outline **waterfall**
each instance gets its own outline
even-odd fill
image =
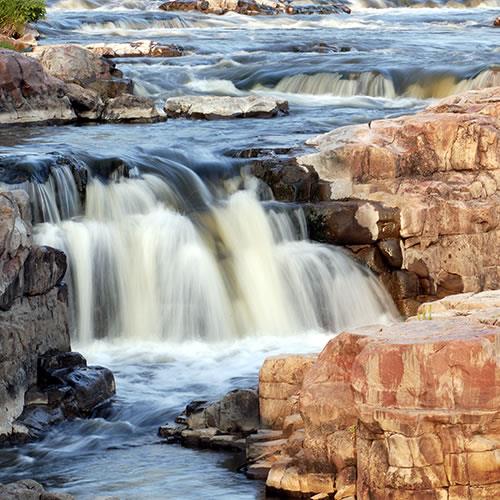
[[[500,85],[500,71],[496,67],[484,70],[473,77],[460,79],[452,75],[423,75],[412,83],[405,85],[396,85],[394,81],[379,73],[373,72],[351,73],[346,75],[338,73],[299,74],[285,77],[278,82],[272,91],[284,93],[314,95],[332,95],[342,97],[350,97],[358,95],[391,99],[406,97],[422,99],[439,98],[462,92]],[[253,90],[271,90],[261,85],[256,85]]]
[[[108,183],[93,177],[87,185],[85,206],[82,216],[64,219],[50,218],[35,227],[35,239],[38,244],[54,246],[65,251],[69,259],[69,282],[75,320],[75,335],[80,342],[87,343],[97,338],[110,337],[131,339],[180,341],[197,339],[212,342],[254,335],[290,335],[313,330],[337,331],[344,328],[393,320],[396,316],[391,300],[376,278],[339,249],[307,241],[303,211],[297,209],[289,213],[274,205],[267,211],[252,190],[241,191],[190,213],[179,201],[176,186],[156,175],[146,174],[139,178],[122,178]],[[201,186],[199,178],[192,186]]]

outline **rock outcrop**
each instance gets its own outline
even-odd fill
[[[413,116],[373,121],[368,124],[344,127],[310,140],[308,144],[316,148],[315,152],[288,159],[261,159],[254,164],[253,173],[269,184],[276,197],[285,201],[314,202],[314,206],[308,210],[313,239],[348,246],[354,254],[380,274],[402,311],[410,315],[416,313],[419,303],[452,294],[498,288],[500,284],[500,253],[488,251],[500,246],[500,86],[450,97]],[[364,212],[350,219],[354,231],[349,231],[349,238],[338,241],[338,231],[329,230],[337,219],[327,216],[345,209],[346,200],[365,201]],[[380,206],[392,211],[398,219],[388,242],[381,242],[377,230],[384,213]],[[354,236],[359,233],[354,227],[361,225],[373,229],[371,242],[357,240]]]
[[[211,96],[184,96],[169,98],[165,104],[165,111],[168,117],[185,117],[195,119],[221,119],[244,118],[269,118],[288,113],[288,102],[272,98],[255,96],[241,97]]]
[[[89,416],[95,407],[108,400],[114,393],[114,381],[111,372],[99,367],[87,367],[82,357],[71,352],[68,321],[67,289],[63,281],[66,270],[66,255],[55,248],[35,246],[32,241],[31,211],[28,196],[25,191],[0,192],[0,413],[0,439],[26,440],[35,437],[50,423],[66,417]]]
[[[373,327],[340,334],[329,342],[316,361],[304,374],[298,402],[299,413],[292,413],[284,419],[282,435],[286,440],[272,456],[265,458],[263,466],[272,464],[266,482],[269,488],[294,496],[321,494],[335,499],[350,498],[398,499],[419,498],[495,498],[500,495],[500,441],[498,432],[500,419],[500,359],[499,352],[500,328],[496,325],[500,312],[500,291],[458,296],[428,305],[438,319],[410,321],[387,327]],[[289,365],[284,357],[281,371],[267,370],[268,376],[277,375],[275,384],[280,384]],[[442,318],[439,313],[448,312]]]
[[[65,94],[63,82],[44,72],[40,64],[26,56],[10,50],[0,50],[0,124],[13,123],[56,122],[70,121],[76,118],[69,99]]]
[[[45,122],[58,123],[77,121],[115,121],[132,122],[157,121],[162,118],[157,109],[153,99],[133,96],[133,81],[124,78],[111,61],[75,44],[61,46],[40,46],[27,56],[8,50],[0,50],[0,124],[29,123],[41,123]]]

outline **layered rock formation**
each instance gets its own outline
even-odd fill
[[[29,439],[37,436],[49,423],[61,420],[66,417],[87,416],[100,404],[108,400],[114,393],[114,381],[111,372],[99,367],[88,367],[81,356],[71,352],[68,319],[67,288],[62,281],[66,271],[66,256],[57,249],[35,246],[32,241],[31,211],[28,196],[25,191],[0,192],[0,413],[0,439]]]
[[[500,495],[500,444],[499,433],[500,411],[500,359],[499,352],[500,328],[496,325],[500,312],[500,291],[473,295],[467,294],[425,306],[439,312],[447,311],[446,317],[422,321],[415,320],[387,327],[374,327],[341,334],[329,342],[314,364],[305,371],[299,395],[298,413],[291,413],[284,421],[281,437],[287,439],[271,457],[265,457],[264,464],[271,467],[267,480],[269,488],[291,495],[322,494],[335,499],[348,498],[400,499],[419,498],[495,498]],[[296,367],[296,356],[290,363],[285,356],[280,361],[281,370],[275,371],[276,361],[266,362],[261,370],[261,381],[273,379],[278,388],[287,366]]]
[[[195,119],[219,119],[242,118],[269,118],[288,113],[288,102],[267,97],[250,96],[246,97],[206,96],[184,96],[169,98],[165,104],[165,111],[168,117],[185,117]]]
[[[495,87],[448,98],[413,116],[374,121],[368,124],[340,128],[308,141],[318,151],[293,158],[260,160],[253,166],[253,173],[270,185],[276,197],[285,201],[314,202],[314,206],[307,207],[312,238],[349,247],[355,255],[366,262],[379,273],[404,313],[413,314],[422,301],[462,292],[473,292],[500,287],[500,259],[498,251],[488,250],[500,248],[500,87]],[[338,212],[346,212],[345,204],[350,198],[364,211],[350,218],[353,230],[348,232],[348,238],[338,238]],[[381,242],[379,227],[386,209],[397,215],[389,241]],[[359,223],[371,232],[371,241],[356,239]]]

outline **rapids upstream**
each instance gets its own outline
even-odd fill
[[[256,385],[259,366],[266,356],[285,352],[317,352],[338,329],[393,320],[397,317],[388,295],[369,272],[349,259],[341,250],[308,241],[302,211],[275,203],[264,188],[243,172],[246,162],[234,153],[246,149],[302,146],[307,138],[340,126],[417,112],[434,99],[464,90],[500,84],[499,32],[490,27],[500,8],[500,0],[435,2],[384,0],[354,0],[351,15],[246,16],[161,12],[156,0],[49,0],[48,17],[38,25],[44,44],[114,42],[149,39],[186,48],[186,56],[175,58],[117,59],[119,69],[136,82],[135,93],[156,98],[160,105],[168,97],[189,94],[243,95],[262,94],[288,99],[291,114],[270,120],[209,121],[171,120],[158,124],[14,127],[0,131],[0,173],[7,164],[32,175],[32,183],[7,178],[3,187],[27,189],[31,196],[37,242],[63,249],[68,255],[73,344],[92,363],[110,367],[117,380],[117,396],[112,407],[101,411],[94,419],[70,421],[53,427],[41,441],[0,451],[0,483],[29,478],[82,499],[111,495],[124,499],[207,498],[264,499],[263,485],[237,473],[238,459],[231,455],[163,445],[156,436],[157,427],[173,419],[191,399],[217,398],[232,388]],[[84,209],[72,171],[88,171],[89,179]]]

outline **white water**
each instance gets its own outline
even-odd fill
[[[439,98],[469,90],[473,90],[500,85],[500,70],[496,69],[483,70],[477,76],[457,81],[456,77],[450,75],[432,78],[428,77],[421,81],[416,81],[398,94],[393,81],[379,73],[369,72],[345,75],[338,73],[299,74],[283,78],[271,91],[285,94],[328,95],[343,97],[368,96],[377,98],[394,99],[400,97],[420,99]],[[261,85],[256,85],[254,91],[269,91],[271,90]]]
[[[173,190],[161,178],[146,174],[142,179],[123,179],[106,185],[95,179],[88,185],[85,212],[82,218],[36,226],[36,242],[63,249],[69,255],[76,319],[76,338],[85,344],[102,337],[178,342],[192,340],[215,342],[259,335],[292,335],[307,331],[337,331],[343,328],[394,320],[396,315],[388,295],[373,276],[338,249],[305,241],[303,214],[299,213],[297,230],[287,213],[266,212],[252,191],[238,191],[226,200],[190,217],[176,210],[177,200]]]

